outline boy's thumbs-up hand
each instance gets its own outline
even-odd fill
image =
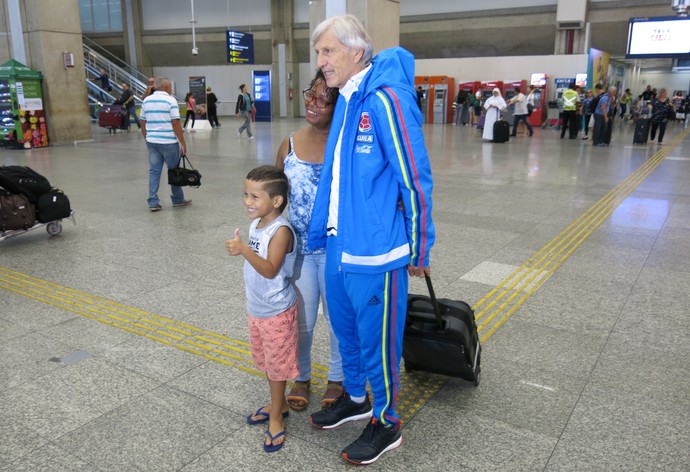
[[[239,233],[239,228],[236,228],[234,232],[234,238],[226,240],[225,244],[228,254],[232,256],[236,256],[241,254],[241,251],[244,244],[240,238]]]

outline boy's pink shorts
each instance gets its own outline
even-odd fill
[[[269,379],[275,381],[291,380],[297,377],[299,373],[297,357],[298,324],[297,317],[297,303],[287,310],[271,318],[259,318],[248,315],[251,352],[256,368],[266,373]]]

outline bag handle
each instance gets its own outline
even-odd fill
[[[177,167],[180,168],[180,164],[181,164],[183,169],[186,169],[186,164],[189,164],[190,169],[194,170],[196,169],[192,166],[191,162],[186,155],[187,154],[182,153]]]
[[[431,278],[428,274],[425,274],[425,279],[429,293],[431,302],[433,307],[436,318],[437,324],[439,329],[444,329],[442,317],[440,307],[436,298],[434,290],[432,285]]]

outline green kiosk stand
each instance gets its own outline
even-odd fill
[[[45,114],[42,97],[42,74],[29,68],[13,59],[10,60],[0,66],[0,147],[18,148],[29,149],[48,146],[48,139]]]

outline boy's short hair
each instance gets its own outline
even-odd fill
[[[251,181],[263,183],[263,189],[268,193],[270,197],[283,196],[283,203],[278,210],[282,213],[288,203],[289,184],[287,175],[280,169],[272,165],[263,165],[253,169],[247,174],[246,179]]]

